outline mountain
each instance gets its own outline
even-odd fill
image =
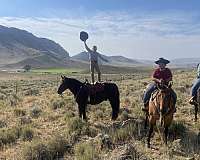
[[[180,58],[171,60],[171,65],[174,66],[180,67],[183,68],[193,68],[197,66],[198,63],[199,65],[200,61],[200,57],[198,58],[199,57],[195,58]]]
[[[101,56],[109,61],[110,62],[106,63],[99,58],[99,62],[102,64],[110,65],[115,66],[131,67],[133,66],[144,65],[146,64],[139,61],[124,57],[125,56],[106,56],[102,54],[101,55]],[[88,63],[89,61],[89,56],[87,52],[82,52],[78,54],[71,57],[74,61],[75,60],[82,62]]]
[[[0,66],[10,66],[8,65],[14,66],[15,64],[19,64],[21,63],[23,65],[28,63],[29,64],[35,66],[41,66],[39,65],[46,66],[48,63],[48,66],[52,64],[60,66],[61,64],[64,65],[64,61],[62,60],[69,60],[69,53],[57,43],[51,40],[44,38],[40,38],[35,36],[31,33],[27,32],[27,31],[11,27],[11,28],[6,27],[0,25]],[[40,61],[43,60],[43,62]],[[42,64],[44,63],[45,65]]]

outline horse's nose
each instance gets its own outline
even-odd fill
[[[62,94],[59,90],[57,92],[59,95]]]

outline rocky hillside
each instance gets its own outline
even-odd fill
[[[57,43],[51,40],[44,38],[40,38],[33,35],[33,34],[26,31],[15,28],[7,28],[9,27],[0,26],[0,66],[11,65],[18,64],[22,62],[29,63],[34,66],[34,64],[41,65],[43,65],[36,59],[40,59],[40,57],[43,57],[44,63],[48,63],[49,57],[52,59],[53,65],[59,64],[61,63],[63,59],[69,59],[69,55],[67,51],[66,51]],[[32,61],[29,60],[32,59]],[[51,62],[50,60],[50,62],[49,66]]]

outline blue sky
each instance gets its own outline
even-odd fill
[[[199,57],[200,45],[200,0],[70,0],[1,0],[0,11],[0,25],[4,25],[10,27],[15,27],[27,30],[40,37],[44,37],[52,39],[59,43],[72,55],[80,52],[84,50],[83,45],[79,39],[79,32],[83,30],[87,31],[89,34],[88,44],[91,46],[97,44],[99,52],[109,55],[122,55],[133,58],[140,59],[155,59],[159,57],[165,57],[170,59],[188,57]]]

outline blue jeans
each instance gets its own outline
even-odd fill
[[[153,84],[150,84],[148,88],[146,90],[143,97],[143,103],[147,103],[150,99],[151,95],[157,88],[156,84],[155,83],[151,83]]]
[[[157,87],[155,83],[151,84],[150,84],[148,88],[146,90],[144,94],[143,101],[143,103],[147,103],[150,99],[151,98],[151,94],[157,89]],[[175,91],[171,89],[172,96],[174,100],[174,101],[176,105],[177,97],[177,96],[175,92],[173,92]]]
[[[193,86],[192,86],[190,95],[192,96],[196,96],[197,95],[197,91],[200,86],[200,78],[198,78],[198,80],[197,78],[193,84]]]

